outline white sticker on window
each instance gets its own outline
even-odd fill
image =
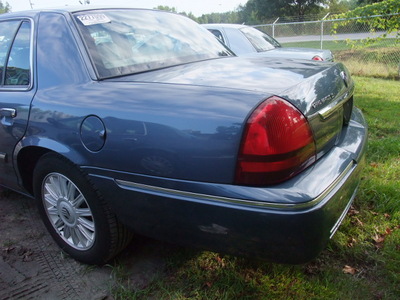
[[[80,15],[76,17],[81,21],[83,25],[87,26],[91,25],[107,23],[109,23],[112,21],[104,14],[90,14],[86,15]]]

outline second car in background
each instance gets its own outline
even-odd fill
[[[296,48],[282,47],[279,42],[272,37],[252,27],[246,25],[232,24],[204,24],[203,26],[206,28],[216,36],[238,56],[249,55],[262,55],[268,57],[273,57],[301,59],[311,59],[317,61],[333,61],[333,56],[330,50],[324,50],[309,48]]]

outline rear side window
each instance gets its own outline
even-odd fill
[[[250,27],[244,27],[239,30],[246,36],[246,37],[251,43],[257,51],[258,52],[262,52],[274,49],[277,46],[272,43],[271,44],[271,40],[267,39],[265,34],[258,30]]]
[[[224,43],[225,43],[222,33],[218,30],[214,29],[207,29],[212,33],[220,40]]]
[[[31,26],[28,21],[7,21],[1,23],[0,30],[0,64],[1,86],[28,86],[30,83],[30,40]]]
[[[17,31],[20,25],[20,21],[8,21],[4,22],[0,22],[0,70],[1,79],[0,77],[1,82],[0,84],[3,85],[5,72],[5,68],[8,56],[15,34]]]

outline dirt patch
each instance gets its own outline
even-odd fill
[[[112,299],[111,290],[115,283],[113,272],[118,265],[123,265],[125,272],[129,273],[130,280],[133,286],[142,287],[148,285],[157,273],[165,267],[166,250],[169,246],[155,241],[140,238],[135,240],[116,260],[103,267],[95,267],[82,264],[65,255],[51,238],[41,221],[33,200],[13,192],[0,188],[0,300],[11,299]]]

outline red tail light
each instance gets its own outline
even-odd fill
[[[274,96],[265,101],[252,113],[247,122],[241,144],[236,171],[235,183],[245,185],[265,185],[274,184],[289,179],[310,165],[315,161],[315,145],[311,129],[306,119],[301,112],[288,102],[278,97]]]
[[[323,58],[317,55],[313,57],[312,60],[319,61],[323,61]]]

